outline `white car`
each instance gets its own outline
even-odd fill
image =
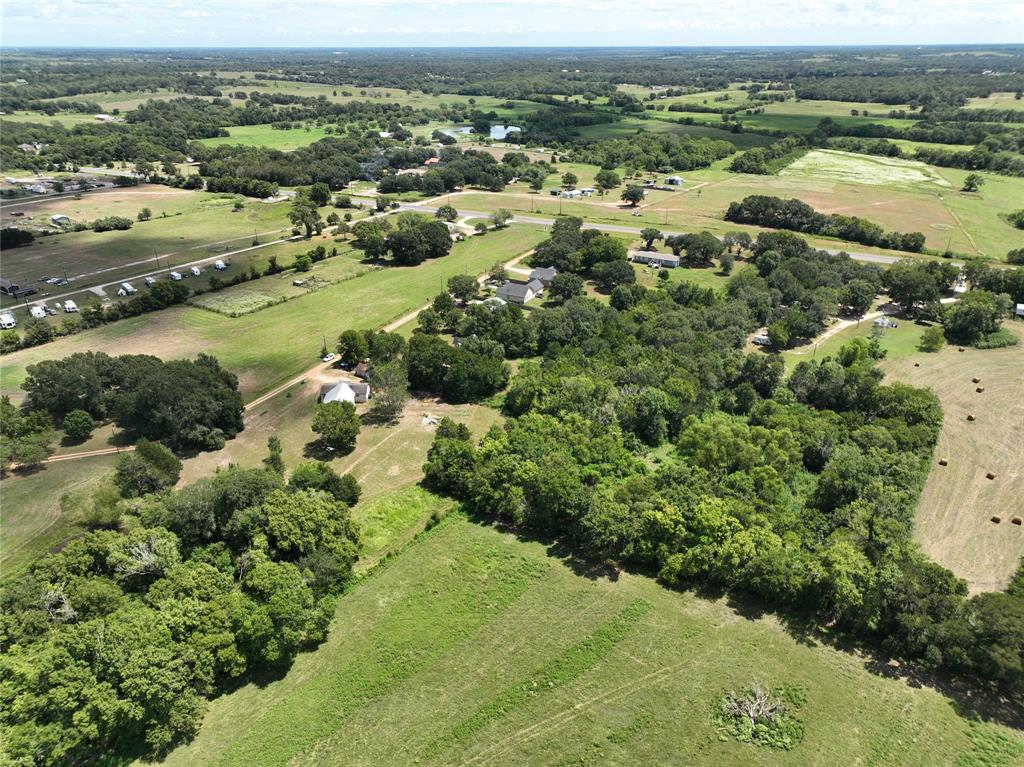
[[[322,362],[327,363],[334,361],[336,359],[336,355],[333,353],[329,353],[322,358]]]

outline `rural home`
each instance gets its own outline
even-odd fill
[[[522,305],[536,297],[538,293],[537,288],[543,289],[543,285],[538,281],[533,281],[526,283],[507,281],[496,290],[497,298],[506,301]]]
[[[654,251],[641,251],[632,252],[631,259],[635,262],[648,264],[665,268],[674,268],[679,266],[680,261],[680,257],[667,253],[661,253]]]
[[[349,402],[353,404],[366,403],[371,396],[370,384],[359,382],[349,382],[343,381],[335,384],[325,384],[321,386],[319,399],[321,403],[326,404],[333,402]]]
[[[554,267],[540,267],[532,270],[529,275],[530,282],[535,281],[535,280],[541,282],[544,287],[548,287],[553,279],[558,273]]]

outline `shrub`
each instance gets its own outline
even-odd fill
[[[945,339],[943,331],[941,327],[937,325],[933,325],[925,330],[918,345],[918,349],[923,352],[936,352],[942,349],[945,344]]]
[[[66,435],[71,439],[77,441],[84,441],[91,435],[93,428],[93,420],[90,414],[79,408],[68,413],[63,420],[63,429]]]
[[[1001,328],[980,338],[973,343],[973,346],[980,349],[991,349],[1015,346],[1019,343],[1019,338],[1012,332],[1005,328]]]
[[[784,688],[774,691],[755,683],[742,693],[726,692],[719,702],[714,718],[723,736],[731,736],[741,741],[789,751],[802,740],[804,730],[803,723],[793,714],[804,704],[805,696],[801,690],[794,688]]]

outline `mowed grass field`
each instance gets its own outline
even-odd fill
[[[917,386],[929,386],[941,399],[945,417],[931,469],[919,503],[914,534],[927,554],[968,582],[973,592],[1004,589],[1024,554],[1024,526],[1011,524],[1012,517],[1024,518],[1024,453],[1020,436],[1024,431],[1024,346],[990,350],[965,349],[964,353],[949,345],[938,353],[889,358],[880,364],[889,380],[898,380]],[[1024,323],[1007,321],[1004,326],[1016,332],[1024,343]],[[945,467],[937,462],[942,458],[949,460]],[[991,521],[993,515],[1002,518],[998,524]],[[967,415],[975,415],[975,422],[967,421]],[[996,475],[991,481],[985,475],[990,472]]]
[[[280,385],[315,364],[325,335],[330,345],[344,329],[376,328],[426,303],[443,288],[448,278],[456,274],[479,274],[498,261],[506,261],[525,252],[547,236],[546,227],[514,226],[456,244],[449,256],[409,268],[387,267],[336,283],[257,312],[234,318],[195,307],[173,308],[125,320],[5,356],[0,375],[0,391],[18,397],[26,366],[42,359],[59,358],[83,350],[104,351],[111,354],[144,353],[167,358],[193,357],[200,352],[209,352],[240,377],[240,387],[247,400]]]
[[[322,126],[310,126],[283,130],[275,129],[269,125],[234,126],[227,128],[230,136],[202,139],[197,142],[209,146],[217,146],[241,144],[262,146],[283,151],[290,151],[331,136]]]
[[[213,701],[196,739],[168,754],[162,765],[186,765],[526,765],[899,765],[1008,764],[1012,761],[957,761],[980,757],[971,735],[999,739],[1004,755],[1022,741],[1019,733],[993,724],[973,726],[957,714],[952,703],[934,690],[869,672],[867,659],[789,634],[774,617],[744,617],[725,604],[667,590],[649,578],[625,573],[609,578],[550,556],[545,544],[525,541],[454,515],[424,535],[342,597],[329,639],[317,650],[299,657],[284,678],[263,685],[249,684]],[[800,687],[806,694],[803,741],[789,752],[741,744],[719,735],[710,717],[722,693],[754,682]]]
[[[639,131],[653,133],[669,133],[677,135],[728,141],[741,150],[757,146],[764,146],[775,140],[771,137],[753,133],[735,133],[705,124],[693,125],[684,125],[676,113],[662,112],[650,112],[647,119],[629,116],[615,122],[580,127],[579,134],[587,139],[627,139],[633,136]]]

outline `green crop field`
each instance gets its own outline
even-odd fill
[[[218,357],[222,364],[239,375],[241,388],[247,398],[267,391],[301,372],[315,362],[324,335],[334,339],[344,328],[375,328],[421,305],[442,290],[447,278],[456,274],[479,274],[498,261],[505,261],[528,250],[547,235],[540,227],[514,226],[456,244],[450,256],[410,268],[395,267],[376,270],[235,319],[196,307],[174,308],[129,319],[6,356],[0,375],[3,393],[15,394],[25,374],[24,367],[38,360],[62,357],[88,348],[109,353],[148,353],[165,358],[190,357],[203,350]]]
[[[197,738],[167,755],[164,765],[455,765],[750,765],[856,764],[893,765],[1009,764],[1021,747],[1020,734],[994,724],[972,725],[937,691],[868,671],[869,660],[788,632],[774,617],[741,615],[725,604],[666,589],[646,577],[623,573],[610,578],[550,557],[546,547],[452,515],[343,597],[328,640],[319,649],[299,657],[287,675],[266,685],[250,683],[213,701]],[[788,753],[734,742],[716,731],[711,714],[722,693],[756,681],[804,690],[804,740]],[[418,493],[416,507],[427,505]]]

